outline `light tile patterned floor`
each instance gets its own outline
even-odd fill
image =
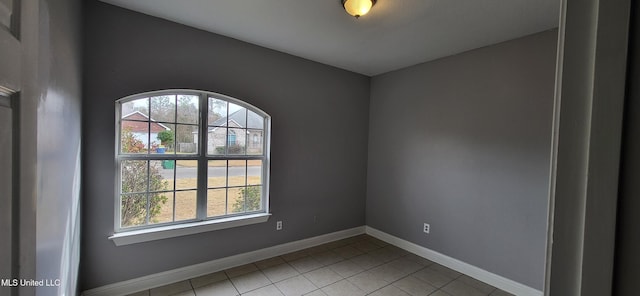
[[[226,270],[137,293],[130,296],[235,296],[239,295],[256,296],[296,296],[300,295],[319,296],[357,296],[361,295],[384,296],[416,296],[420,295],[443,296],[506,296],[510,294],[484,283],[386,243],[370,236],[361,235]]]

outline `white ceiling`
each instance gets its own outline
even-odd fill
[[[101,0],[112,4],[212,32],[326,64],[371,76],[488,45],[557,27],[559,15],[559,0],[378,0],[370,13],[358,19],[346,14],[338,0]]]

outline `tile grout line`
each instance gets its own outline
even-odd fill
[[[233,287],[235,290],[237,294],[238,295],[240,295],[244,293],[240,293],[240,292],[233,281],[232,280],[230,276],[224,271],[222,271],[226,277],[227,279]]]
[[[294,270],[297,274],[275,282],[265,274],[263,269],[257,266],[255,262],[249,263],[255,266],[262,276],[269,280],[271,286],[273,284],[280,293],[285,294],[276,284],[300,275],[305,279],[310,282],[315,289],[309,292],[310,293],[317,291],[322,291],[323,287],[319,287],[308,278],[306,274],[323,268],[327,268],[337,274],[341,279],[337,281],[324,286],[329,286],[346,279],[349,283],[353,284],[349,279],[364,273],[368,272],[402,258],[407,257],[411,253],[402,252],[396,257],[390,260],[379,260],[378,264],[365,268],[351,259],[365,255],[373,256],[370,254],[377,251],[390,246],[390,245],[381,246],[370,241],[366,238],[362,238],[351,241],[344,245],[324,249],[320,252],[313,253],[308,253],[309,248],[298,251],[298,252],[307,250],[302,257],[289,261],[283,258],[282,255],[276,257],[283,261],[282,263],[267,267],[266,269],[285,264]],[[290,262],[307,258],[312,258],[319,262],[313,255],[321,254],[331,252],[332,255],[337,255],[341,260],[327,264],[321,263],[319,267],[308,270],[304,273],[295,268]],[[331,266],[342,262],[349,262],[362,270],[347,277],[338,274]],[[389,286],[393,286],[406,293],[403,289],[397,287],[393,284],[412,275],[415,279],[415,274],[437,264],[434,262],[425,266],[417,262],[416,263],[422,266],[419,269],[405,275],[393,281],[389,282],[385,285],[375,290],[368,293],[364,291],[366,296],[375,293]],[[334,250],[349,246],[362,253],[355,256],[345,257]],[[444,284],[440,287],[435,289],[430,295],[439,291],[448,294],[442,289],[455,281],[459,281],[465,274],[460,273]],[[354,245],[363,243],[364,241],[375,245],[378,247],[368,250],[356,247]],[[240,292],[227,273],[223,271],[227,280],[231,283],[237,293],[240,295]],[[192,292],[197,295],[191,278],[189,282]],[[480,291],[478,288],[463,281],[461,283]],[[496,287],[489,285],[492,289],[487,296],[498,290]],[[266,287],[267,285],[245,292],[248,293]],[[434,286],[430,282],[426,282],[420,278],[416,278],[421,282]],[[440,273],[437,269],[432,271]],[[150,290],[147,291],[150,296]],[[360,288],[356,286],[360,291]]]
[[[194,296],[197,296],[195,289],[193,286],[193,284],[190,278],[188,281],[188,282],[190,286]]]

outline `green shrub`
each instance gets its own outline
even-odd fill
[[[121,206],[121,223],[122,227],[146,224],[147,196],[143,193],[136,195],[123,195]],[[123,162],[122,169],[122,192],[139,192],[146,191],[147,177],[147,161],[143,160],[135,160],[131,161]],[[149,190],[150,192],[167,190],[168,182],[163,179],[158,166],[150,165],[148,174]],[[135,153],[143,151],[144,145],[139,139],[135,138],[129,130],[122,130],[122,150],[126,153]],[[149,202],[149,217],[150,221],[160,213],[162,206],[167,202],[168,198],[162,193],[150,193],[148,198]]]
[[[160,131],[157,136],[157,139],[160,140],[161,144],[166,146],[167,145],[172,145],[174,141],[174,135],[173,131],[169,130],[162,130],[164,131]]]
[[[239,197],[233,205],[233,212],[240,212],[247,211],[247,212],[259,210],[261,207],[261,186],[249,186],[251,187],[246,187],[241,190]]]
[[[236,154],[236,155],[245,153],[245,147],[240,145],[231,145],[229,146],[228,147],[228,153],[226,154]],[[216,152],[216,154],[225,154],[225,146],[219,146],[215,148]]]

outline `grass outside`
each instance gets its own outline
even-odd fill
[[[237,202],[243,202],[241,188],[212,188],[217,187],[226,186],[227,181],[225,177],[212,177],[208,179],[208,185],[207,200],[207,216],[211,217],[234,213],[233,205]],[[196,206],[197,198],[196,194],[197,178],[186,178],[176,180],[176,189],[192,189],[194,190],[176,192],[175,197],[175,221],[187,220],[196,218]],[[153,218],[154,223],[172,222],[174,208],[172,192],[166,194],[168,200],[162,207],[159,215]],[[245,180],[244,176],[229,177],[229,186],[244,186]],[[248,185],[260,185],[260,176],[249,176],[247,181]],[[174,183],[172,179],[165,179],[170,184]]]

